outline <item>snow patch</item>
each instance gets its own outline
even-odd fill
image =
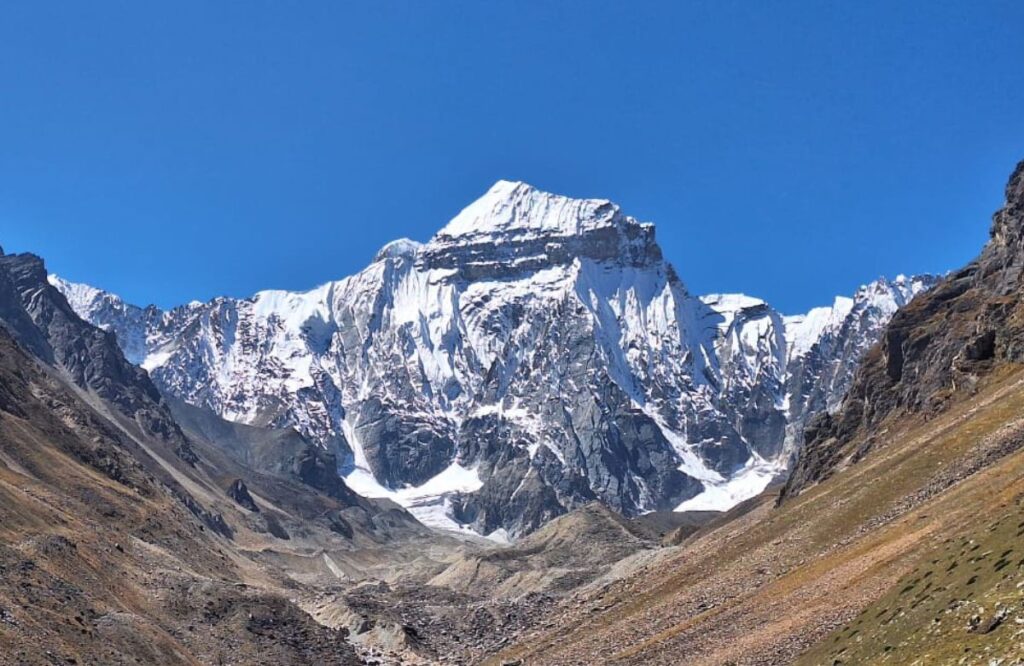
[[[409,486],[394,492],[396,500],[406,506],[410,506],[416,502],[439,497],[452,493],[470,493],[479,490],[483,484],[476,469],[468,469],[462,466],[457,462],[453,462],[449,467],[420,486]]]
[[[693,445],[682,435],[676,432],[665,424],[661,417],[648,407],[643,410],[657,425],[665,438],[673,448],[679,458],[680,462],[678,469],[687,475],[706,484],[720,484],[725,480],[718,472],[709,468],[695,451]]]
[[[460,524],[451,517],[450,495],[475,492],[481,488],[483,483],[476,469],[468,469],[455,461],[447,468],[420,486],[409,486],[396,490],[387,489],[378,483],[368,468],[357,466],[344,477],[346,484],[354,491],[365,497],[390,499],[405,508],[424,525],[435,529],[478,535],[468,525]],[[507,532],[493,533],[486,537],[499,542],[508,542]],[[365,465],[365,458],[359,455],[362,460]]]
[[[324,563],[334,576],[340,579],[346,579],[347,577],[337,564],[327,553],[322,553],[322,559]]]
[[[150,372],[166,364],[168,360],[173,356],[174,349],[161,349],[148,354],[142,361],[140,365],[145,371]]]
[[[376,254],[374,260],[375,262],[390,258],[394,259],[401,258],[413,258],[423,245],[423,244],[407,238],[400,238],[384,245]]]
[[[749,464],[729,479],[718,482],[704,481],[704,490],[696,496],[683,502],[674,509],[678,512],[687,511],[727,511],[742,502],[756,496],[765,490],[771,482],[784,472],[784,468],[779,464],[766,462],[762,459],[755,457]]]

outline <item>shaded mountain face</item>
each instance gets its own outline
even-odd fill
[[[361,663],[341,632],[321,627],[279,593],[247,588],[241,580],[272,580],[272,574],[238,556],[226,557],[238,535],[249,539],[265,529],[266,516],[247,518],[243,509],[233,510],[214,473],[220,452],[189,440],[173,419],[146,374],[125,360],[111,335],[80,320],[57,290],[48,284],[41,260],[31,255],[0,256],[0,571],[0,650],[4,663],[192,664],[270,658],[277,663]],[[223,474],[243,474],[257,484],[264,497],[286,496],[245,469],[220,467]],[[309,492],[304,501],[319,505],[309,516],[342,509],[337,502]]]
[[[173,448],[180,459],[191,465],[197,461],[189,443],[162,403],[162,397],[147,374],[126,360],[113,335],[82,320],[70,306],[64,296],[48,282],[45,266],[39,257],[30,254],[0,255],[0,320],[19,344],[44,363],[60,370],[81,390],[90,392],[112,405],[121,416],[128,418],[143,436],[155,436]]]
[[[994,215],[989,241],[976,260],[942,280],[937,286],[894,316],[883,334],[881,344],[865,357],[841,409],[814,422],[807,431],[808,444],[787,485],[784,496],[791,496],[832,474],[836,469],[869,455],[873,447],[884,443],[871,435],[883,420],[904,413],[934,413],[942,409],[952,397],[975,388],[980,379],[995,371],[1024,361],[1024,308],[1020,296],[1024,282],[1024,162],[1019,163],[1006,186],[1004,206]]]
[[[182,475],[219,485],[231,474],[253,483],[268,499],[279,502],[301,520],[320,518],[331,529],[350,520],[356,527],[342,530],[350,541],[353,535],[375,543],[428,533],[412,517],[391,502],[368,499],[354,492],[341,478],[336,455],[290,427],[266,428],[228,421],[209,410],[184,403],[175,397],[164,398],[145,371],[129,361],[120,349],[115,335],[80,318],[60,291],[50,283],[42,259],[32,254],[0,255],[0,323],[32,357],[51,368],[133,440],[157,445],[158,449],[140,452],[147,457],[169,455]],[[203,504],[178,487],[182,500],[194,508]],[[222,519],[211,513],[200,514],[217,530]]]
[[[323,628],[280,595],[235,584],[255,572],[255,567],[246,572],[223,554],[228,545],[223,517],[209,511],[112,419],[87,403],[61,376],[29,355],[15,342],[6,326],[0,326],[0,571],[0,654],[6,664],[125,664],[141,662],[166,665],[243,661],[254,663],[267,657],[284,664],[328,663],[340,665],[361,663],[345,639],[345,632]],[[167,450],[166,465],[173,467],[174,454]],[[147,442],[158,448],[159,438]]]
[[[657,246],[653,225],[639,223],[609,201],[573,199],[541,192],[525,184],[501,181],[424,244],[403,240],[386,245],[363,272],[304,293],[265,291],[247,299],[220,298],[163,311],[129,305],[113,294],[50,277],[82,317],[114,333],[127,357],[147,370],[162,392],[240,423],[293,427],[334,455],[356,492],[397,498],[427,523],[502,535],[528,533],[554,517],[596,499],[628,516],[652,510],[724,508],[758,491],[785,469],[809,415],[834,406],[847,387],[851,370],[895,310],[932,283],[929,277],[877,281],[854,296],[800,317],[784,317],[760,300],[734,294],[699,298],[689,293]]]

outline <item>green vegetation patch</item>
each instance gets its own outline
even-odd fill
[[[1018,498],[1007,514],[966,537],[946,539],[937,552],[930,553],[917,568],[903,578],[884,596],[805,655],[801,662],[818,664],[1013,664],[1024,658],[1024,507]]]

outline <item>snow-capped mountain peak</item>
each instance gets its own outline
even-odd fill
[[[146,367],[161,390],[233,420],[256,424],[289,425],[338,454],[352,487],[407,503],[426,520],[516,536],[595,498],[628,515],[680,506],[721,508],[760,489],[785,467],[806,416],[839,400],[855,361],[876,339],[888,316],[929,281],[910,277],[870,287],[802,317],[785,318],[760,299],[738,295],[691,296],[663,257],[651,225],[639,223],[606,200],[578,199],[542,192],[522,182],[500,181],[423,245],[405,238],[385,245],[363,272],[304,292],[263,291],[247,299],[222,298],[165,312],[134,307],[105,292],[51,278],[82,316],[115,332],[129,359]],[[448,484],[453,477],[474,483]]]
[[[521,181],[498,180],[485,194],[465,208],[435,235],[440,242],[509,234],[517,236],[533,235],[576,236],[598,227],[611,225],[619,213],[619,208],[607,200],[575,199],[541,191]]]
[[[881,277],[873,282],[859,288],[854,297],[854,301],[864,302],[868,306],[877,308],[891,316],[897,310],[907,304],[914,296],[930,287],[934,281],[930,276],[922,276],[908,277],[902,274],[891,280]]]
[[[69,302],[75,310],[93,303],[108,295],[107,293],[92,286],[82,283],[76,283],[68,281],[56,274],[51,274],[47,277],[50,284],[58,288]]]

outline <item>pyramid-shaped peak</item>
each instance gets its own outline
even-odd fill
[[[511,234],[517,236],[532,234],[542,235],[575,236],[597,227],[612,225],[619,216],[619,208],[606,199],[578,199],[542,191],[522,181],[498,180],[485,194],[465,208],[437,234],[438,238],[454,238],[470,236],[490,236]]]

